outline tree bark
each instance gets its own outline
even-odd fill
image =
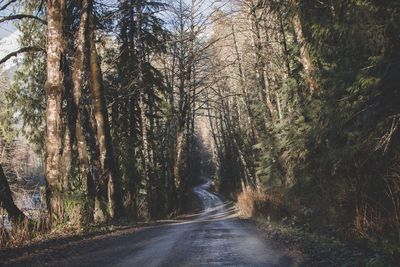
[[[62,176],[60,172],[62,163],[62,142],[63,138],[61,126],[62,126],[62,95],[64,90],[63,85],[62,61],[64,50],[64,36],[63,32],[64,24],[65,0],[48,0],[48,14],[47,18],[48,22],[47,36],[48,40],[47,51],[47,73],[46,90],[47,94],[46,117],[46,160],[45,173],[47,185],[47,204],[50,217],[50,222],[63,218],[63,210],[61,201],[62,181]]]
[[[73,121],[74,124],[77,149],[78,153],[80,173],[86,181],[87,195],[88,200],[86,214],[86,218],[87,222],[92,222],[94,218],[102,218],[106,217],[101,208],[102,207],[97,207],[97,215],[94,214],[96,210],[95,207],[96,198],[94,180],[99,178],[99,169],[100,163],[98,157],[94,159],[93,152],[88,153],[88,143],[86,139],[92,139],[94,136],[89,137],[88,127],[92,127],[88,121],[89,114],[87,104],[85,105],[82,100],[82,93],[89,94],[89,84],[87,79],[88,73],[88,59],[89,45],[88,41],[89,35],[89,17],[91,13],[93,4],[91,0],[83,0],[81,3],[81,7],[80,22],[77,36],[74,67],[73,68],[73,98],[74,107],[72,111]],[[93,154],[90,160],[89,158],[89,154]],[[98,204],[101,200],[97,199]],[[93,175],[97,177],[95,179]]]
[[[175,160],[173,169],[175,180],[175,186],[177,190],[181,189],[182,182],[181,175],[181,166],[182,156],[184,141],[184,132],[185,130],[184,125],[183,127],[179,127],[178,130],[176,140],[175,152],[176,152],[175,156]]]

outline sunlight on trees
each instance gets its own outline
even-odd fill
[[[41,219],[51,228],[66,224],[87,225],[125,218],[136,220],[149,220],[174,216],[185,208],[189,191],[200,176],[213,176],[220,192],[234,200],[239,196],[249,203],[244,193],[255,194],[259,203],[279,199],[274,204],[312,224],[321,224],[344,237],[361,238],[398,244],[400,236],[399,145],[400,4],[395,1],[359,1],[263,0],[207,1],[203,0],[155,1],[140,0],[100,1],[49,0],[45,1],[22,0],[18,1],[0,1],[0,11],[9,10],[11,5],[19,8],[0,16],[0,23],[14,21],[21,34],[18,48],[0,60],[6,62],[19,57],[12,81],[2,73],[0,97],[0,144],[11,144],[15,138],[26,138],[45,161],[46,217]],[[6,174],[0,174],[1,204],[15,224],[25,219],[23,211],[15,205]],[[257,212],[257,204],[251,210]]]

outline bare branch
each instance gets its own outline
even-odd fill
[[[42,48],[37,46],[31,46],[27,47],[24,47],[7,55],[3,58],[0,60],[0,64],[2,64],[8,60],[12,57],[19,55],[20,53],[33,52],[44,52],[46,51]]]
[[[42,23],[46,25],[47,25],[47,21],[39,17],[34,15],[24,14],[16,14],[18,15],[13,15],[7,16],[1,19],[0,18],[0,23],[7,21],[21,19],[26,19],[24,18],[30,19],[34,19],[41,22]]]
[[[6,9],[9,5],[17,1],[18,0],[10,0],[9,2],[4,5],[5,6],[0,7],[0,11],[2,11]]]

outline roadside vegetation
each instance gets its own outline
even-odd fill
[[[337,232],[335,228],[319,224],[318,219],[311,216],[306,209],[294,210],[288,210],[281,201],[267,196],[254,191],[248,191],[239,194],[236,207],[241,218],[253,221],[262,232],[269,245],[273,248],[283,251],[295,258],[301,258],[301,266],[367,266],[371,267],[388,266],[397,266],[398,259],[397,252],[397,246],[388,242],[384,244],[374,242],[370,239],[366,239],[351,237],[346,237],[341,233]]]
[[[322,232],[344,241],[354,241],[373,250],[384,250],[394,263],[399,262],[400,250],[400,226],[399,215],[400,187],[398,158],[399,138],[399,116],[400,32],[400,4],[395,1],[313,1],[303,0],[281,1],[234,1],[230,15],[216,14],[213,33],[215,38],[227,36],[213,45],[212,64],[215,74],[213,89],[209,91],[212,129],[218,166],[216,175],[221,192],[240,202],[249,195],[260,195],[256,203],[246,202],[244,210],[255,209],[255,214],[265,219],[274,217],[273,210],[279,210],[278,222],[285,218],[289,224],[293,221],[315,233]]]

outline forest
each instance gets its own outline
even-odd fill
[[[191,189],[203,176],[212,178],[218,191],[246,211],[247,215],[289,219],[316,231],[328,232],[344,240],[357,240],[368,245],[387,249],[393,257],[400,259],[400,136],[400,2],[391,0],[181,0],[114,0],[0,0],[0,25],[11,24],[20,33],[17,48],[0,59],[1,66],[14,61],[17,66],[11,75],[0,71],[0,208],[12,224],[11,229],[0,225],[1,247],[16,240],[15,235],[34,236],[65,228],[79,229],[85,226],[100,225],[119,220],[146,221],[171,218],[187,210]],[[16,191],[23,186],[20,177],[25,175],[39,190],[40,212],[29,213],[16,204]],[[30,157],[35,157],[35,175],[15,171]],[[27,146],[31,151],[29,155],[17,157]],[[19,140],[27,144],[18,150]]]

